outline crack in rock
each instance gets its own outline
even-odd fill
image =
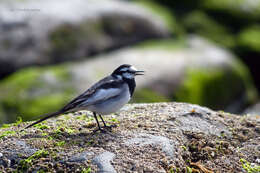
[[[171,157],[172,159],[174,156],[174,146],[172,142],[172,141],[165,137],[161,136],[156,136],[148,134],[142,133],[140,134],[134,138],[130,139],[125,142],[126,145],[136,145],[141,146],[148,145],[152,145],[156,146],[157,145],[161,147],[161,149],[166,155]]]
[[[100,154],[93,159],[93,162],[98,166],[99,170],[98,172],[101,173],[116,173],[116,171],[112,165],[111,165],[110,161],[114,160],[115,154],[107,151],[105,152],[104,152]]]

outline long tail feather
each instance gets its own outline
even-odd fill
[[[46,113],[45,117],[31,124],[24,128],[25,129],[29,128],[43,121],[52,117],[58,116],[59,115],[65,112],[62,111],[58,111],[53,113],[47,114]]]

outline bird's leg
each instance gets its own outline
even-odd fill
[[[95,112],[93,112],[94,117],[98,125],[99,130],[102,131],[102,130],[99,123]],[[102,120],[103,120],[103,119],[102,118]]]
[[[104,125],[104,127],[107,127],[107,124],[106,126],[105,122],[100,114],[99,115],[99,116],[101,119]]]
[[[110,129],[114,127],[117,127],[117,125],[111,125],[107,126],[101,115],[99,113],[99,116],[101,119],[103,123],[105,128],[110,128]]]

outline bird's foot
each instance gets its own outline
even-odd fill
[[[109,129],[111,129],[117,127],[117,125],[115,124],[110,125],[108,126],[109,125],[104,126],[104,128]]]
[[[93,131],[94,133],[98,131],[103,132],[101,133],[105,133],[109,131],[111,132],[113,130],[111,129],[118,126],[116,125],[108,125],[110,126],[107,125],[101,128],[98,128]]]

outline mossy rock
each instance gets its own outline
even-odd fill
[[[257,97],[257,93],[254,87],[248,70],[241,62],[237,61],[238,62],[234,63],[232,68],[214,68],[210,69],[196,68],[188,68],[187,71],[186,76],[183,81],[178,90],[174,92],[174,100],[184,102],[194,103],[205,106],[208,106],[214,109],[227,109],[226,105],[231,105],[235,100],[243,98],[243,106],[247,105],[256,101]]]
[[[250,52],[248,51],[256,52],[260,53],[260,25],[253,25],[255,26],[251,26],[241,31],[238,36],[238,41],[239,47],[245,51]]]
[[[235,47],[235,41],[234,37],[227,27],[218,23],[213,19],[205,13],[201,11],[192,11],[192,12],[185,16],[182,21],[183,25],[189,33],[197,33],[200,35],[210,39],[219,44],[226,47],[231,48]]]
[[[1,81],[0,86],[2,93],[0,97],[1,112],[1,116],[8,116],[8,118],[3,118],[9,122],[12,122],[16,120],[17,116],[21,116],[23,120],[28,120],[45,113],[55,111],[63,105],[64,105],[69,98],[71,98],[74,92],[73,92],[68,81],[70,80],[70,74],[66,70],[66,66],[59,66],[52,68],[54,67],[31,68],[22,70],[16,73]]]

